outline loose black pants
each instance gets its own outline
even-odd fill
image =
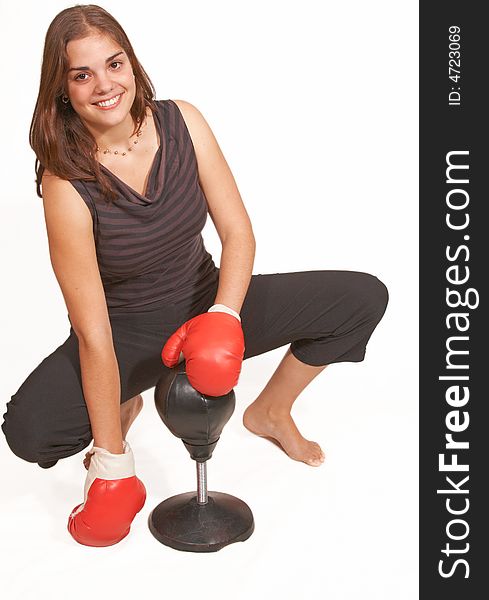
[[[364,358],[367,342],[384,313],[388,302],[388,291],[384,284],[374,276],[363,272],[320,270],[312,271],[253,275],[240,314],[245,343],[244,360],[290,343],[293,355],[304,363],[317,366],[340,362],[361,362]],[[77,337],[71,327],[69,337],[34,369],[8,403],[1,428],[12,451],[25,461],[54,464],[56,460],[76,454],[88,446],[93,438],[82,386]],[[161,359],[161,351],[168,337],[185,321],[208,310],[214,302],[217,293],[219,268],[203,293],[179,304],[164,302],[149,311],[110,315],[114,347],[119,366],[121,389],[121,403],[154,386],[167,369]]]

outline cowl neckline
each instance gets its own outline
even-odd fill
[[[124,197],[135,204],[146,205],[150,205],[161,196],[164,179],[162,171],[165,162],[164,155],[166,146],[163,122],[161,101],[156,101],[157,110],[153,113],[160,141],[159,145],[152,162],[149,173],[145,194],[141,194],[135,190],[104,165],[99,163],[102,169],[114,180],[115,184],[122,192]]]

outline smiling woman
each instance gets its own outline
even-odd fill
[[[128,159],[144,129],[147,120],[156,110],[154,86],[138,60],[127,36],[121,26],[108,12],[94,5],[79,5],[60,12],[48,28],[43,58],[39,92],[30,128],[29,141],[37,157],[35,162],[37,195],[42,198],[41,185],[43,174],[54,175],[66,180],[96,181],[101,187],[103,197],[113,202],[117,194],[110,176],[101,168],[101,163],[109,167],[111,155],[120,153]],[[153,126],[145,157],[146,162],[151,162],[149,156],[154,155],[158,144]],[[120,148],[122,140],[126,146],[113,152],[111,148]],[[112,104],[113,98],[118,96],[118,103]],[[108,105],[97,105],[110,100]]]
[[[67,82],[67,96],[71,105],[97,141],[99,145],[116,146],[133,135],[134,127],[130,111],[136,95],[136,82],[131,64],[124,51],[117,49],[118,44],[105,35],[95,32],[83,38],[71,40],[67,43],[66,51],[70,64],[76,65],[88,59],[92,66],[73,66],[68,69]],[[100,112],[108,114],[101,117]],[[120,59],[115,61],[115,56]]]
[[[30,143],[36,154],[37,191],[43,202],[51,262],[65,300],[71,326],[68,338],[30,374],[8,404],[2,429],[14,454],[43,467],[53,466],[58,460],[80,452],[94,440],[85,489],[85,502],[74,509],[69,519],[70,532],[78,542],[89,545],[112,545],[128,534],[131,520],[144,504],[145,489],[134,473],[134,457],[124,438],[128,425],[120,410],[122,403],[136,402],[141,393],[154,387],[183,358],[190,384],[203,395],[225,395],[237,384],[243,360],[291,344],[265,389],[243,414],[243,425],[252,433],[275,440],[291,459],[319,467],[326,457],[318,443],[303,438],[290,415],[291,407],[302,390],[330,363],[362,361],[370,336],[384,314],[389,296],[385,285],[371,274],[355,271],[323,270],[286,273],[252,274],[255,251],[254,231],[231,170],[206,120],[197,108],[184,100],[156,100],[152,84],[137,59],[124,31],[111,15],[96,5],[77,5],[58,14],[49,27],[46,37],[39,93],[31,126]],[[205,247],[202,232],[209,214],[222,243],[219,269]],[[93,515],[113,515],[109,529]],[[115,522],[120,509],[125,517]]]

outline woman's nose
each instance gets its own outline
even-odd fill
[[[96,92],[103,95],[109,92],[114,89],[114,84],[112,80],[110,75],[105,74],[103,75],[99,75],[96,80]]]

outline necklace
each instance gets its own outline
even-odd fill
[[[118,150],[113,151],[113,152],[109,149],[108,148],[103,151],[104,154],[111,153],[115,155],[119,154]],[[133,151],[133,147],[131,145],[128,149],[127,147],[127,153],[126,151],[119,153],[123,156],[124,156],[129,152]],[[139,131],[136,135],[138,139],[141,136],[143,132]],[[137,139],[133,141],[133,145],[137,144],[139,140]],[[98,145],[97,147],[97,151],[101,151],[100,147]]]

